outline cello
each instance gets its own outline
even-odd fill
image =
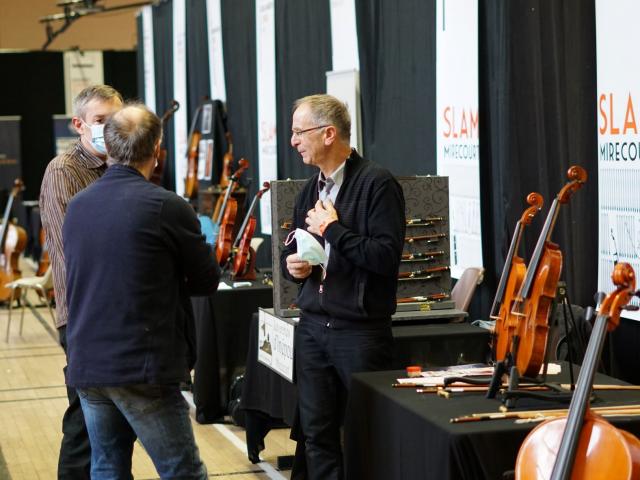
[[[248,263],[249,260],[255,260],[255,253],[250,245],[253,236],[255,232],[257,220],[253,214],[257,205],[257,203],[270,188],[270,182],[264,182],[262,189],[257,192],[247,213],[234,243],[234,254],[232,270],[232,277],[240,279],[255,279],[255,273],[251,267],[251,262]]]
[[[157,160],[157,163],[152,173],[150,180],[153,183],[157,185],[161,185],[162,183],[167,153],[167,149],[163,147],[160,151],[160,154]],[[163,130],[165,129],[167,123],[172,116],[179,108],[179,104],[176,100],[172,100],[170,107],[166,110],[161,119]]]
[[[548,321],[562,268],[562,254],[558,245],[549,241],[557,219],[560,205],[567,203],[574,192],[581,188],[587,178],[586,170],[579,166],[571,166],[568,171],[569,182],[561,189],[551,206],[528,267],[521,287],[512,306],[511,314],[516,316],[517,330],[514,341],[515,364],[521,376],[535,377],[539,371],[544,359],[549,327]]]
[[[4,213],[2,226],[0,230],[0,244],[1,248],[0,263],[0,301],[6,301],[10,300],[12,292],[12,288],[7,288],[6,284],[11,282],[21,277],[21,273],[18,263],[20,254],[26,248],[27,240],[27,236],[26,232],[22,227],[14,225],[10,220],[10,215],[14,200],[20,191],[24,190],[24,185],[21,179],[16,179],[8,200]],[[16,298],[19,298],[19,292],[16,292]]]
[[[194,113],[190,128],[187,153],[187,171],[185,179],[185,191],[184,195],[187,199],[192,200],[196,198],[198,194],[198,165],[199,145],[202,135],[199,129],[196,128],[197,121],[203,108],[203,103],[201,103]]]
[[[601,304],[591,335],[567,417],[555,418],[544,422],[531,431],[520,448],[516,462],[516,480],[549,479],[553,480],[584,479],[598,480],[603,479],[629,480],[640,478],[640,440],[628,432],[618,429],[589,409],[589,404],[594,376],[607,329],[611,331],[619,324],[621,312],[633,296],[637,294],[635,274],[632,267],[625,263],[618,263],[614,268],[612,279],[616,288]]]
[[[490,312],[490,318],[495,320],[495,325],[492,337],[493,360],[498,361],[504,360],[511,347],[512,340],[517,328],[517,319],[510,314],[512,303],[519,289],[526,274],[526,266],[524,261],[517,253],[525,226],[530,225],[536,214],[541,210],[544,201],[542,196],[536,192],[532,192],[527,197],[527,202],[530,206],[523,213],[516,225],[493,303]]]

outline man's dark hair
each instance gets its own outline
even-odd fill
[[[127,106],[110,117],[107,121],[104,128],[104,137],[107,151],[112,163],[136,167],[148,160],[154,155],[155,147],[162,134],[162,127],[161,120],[143,104],[135,103]]]

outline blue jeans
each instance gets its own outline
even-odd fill
[[[131,468],[133,446],[137,435],[154,464],[157,471],[162,479],[207,479],[206,467],[200,459],[189,416],[188,406],[181,394],[178,385],[133,385],[135,386],[83,388],[78,390],[91,444],[91,480],[109,480],[132,479]]]

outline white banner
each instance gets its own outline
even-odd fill
[[[142,8],[142,32],[143,54],[144,88],[144,102],[149,109],[156,112],[157,108],[156,103],[155,78],[154,43],[152,13],[152,6],[149,5]]]
[[[73,100],[84,88],[94,85],[104,84],[103,59],[102,51],[85,51],[75,50],[64,52],[63,56],[66,108],[67,115],[73,116]]]
[[[293,382],[294,364],[294,326],[290,323],[261,308],[260,307],[258,322],[258,350],[257,355],[258,361],[272,369],[291,382]],[[295,322],[298,319],[288,319]]]
[[[184,195],[187,166],[186,156],[188,139],[187,124],[187,73],[186,50],[186,10],[184,1],[173,1],[173,74],[174,98],[182,107],[175,112],[173,119],[175,150],[175,191],[180,196]]]
[[[631,263],[638,275],[640,271],[639,251],[640,227],[640,196],[637,189],[640,184],[640,138],[639,134],[640,108],[640,64],[637,60],[637,20],[640,16],[640,4],[635,0],[619,0],[613,1],[596,0],[597,75],[598,159],[599,237],[598,290],[609,294],[614,288],[610,277],[616,260]],[[623,316],[640,321],[640,312],[625,312]]]
[[[332,44],[332,71],[359,70],[359,56],[355,7],[355,0],[331,0],[330,5],[331,30]]]
[[[256,0],[256,47],[257,69],[256,73],[257,87],[258,149],[259,185],[269,181],[277,179],[276,94],[275,22],[274,0]],[[271,198],[268,191],[262,198],[260,203],[261,225],[262,233],[270,235],[272,231],[271,220]]]
[[[436,67],[437,129],[437,175],[449,176],[451,274],[458,279],[466,267],[482,267],[479,172],[478,63],[478,11],[477,0],[458,0],[454,2],[436,1]]]
[[[211,98],[226,102],[226,87],[224,74],[223,49],[223,43],[221,25],[221,11],[220,0],[207,0],[206,5],[207,18],[208,38],[209,69]]]

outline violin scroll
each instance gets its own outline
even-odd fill
[[[634,271],[631,265],[627,263],[619,262],[615,267],[611,276],[614,285],[618,288],[607,296],[600,306],[599,314],[607,316],[608,320],[607,329],[610,331],[614,330],[619,324],[621,312],[631,299],[636,293],[636,280]]]
[[[522,225],[530,225],[532,221],[535,216],[541,209],[544,203],[544,199],[541,194],[535,192],[531,192],[526,199],[527,203],[532,206],[524,211],[520,220]]]
[[[587,179],[587,173],[582,167],[575,165],[570,167],[567,173],[567,176],[570,182],[566,184],[558,194],[558,201],[563,204],[568,202],[572,194],[579,189],[580,189]]]

